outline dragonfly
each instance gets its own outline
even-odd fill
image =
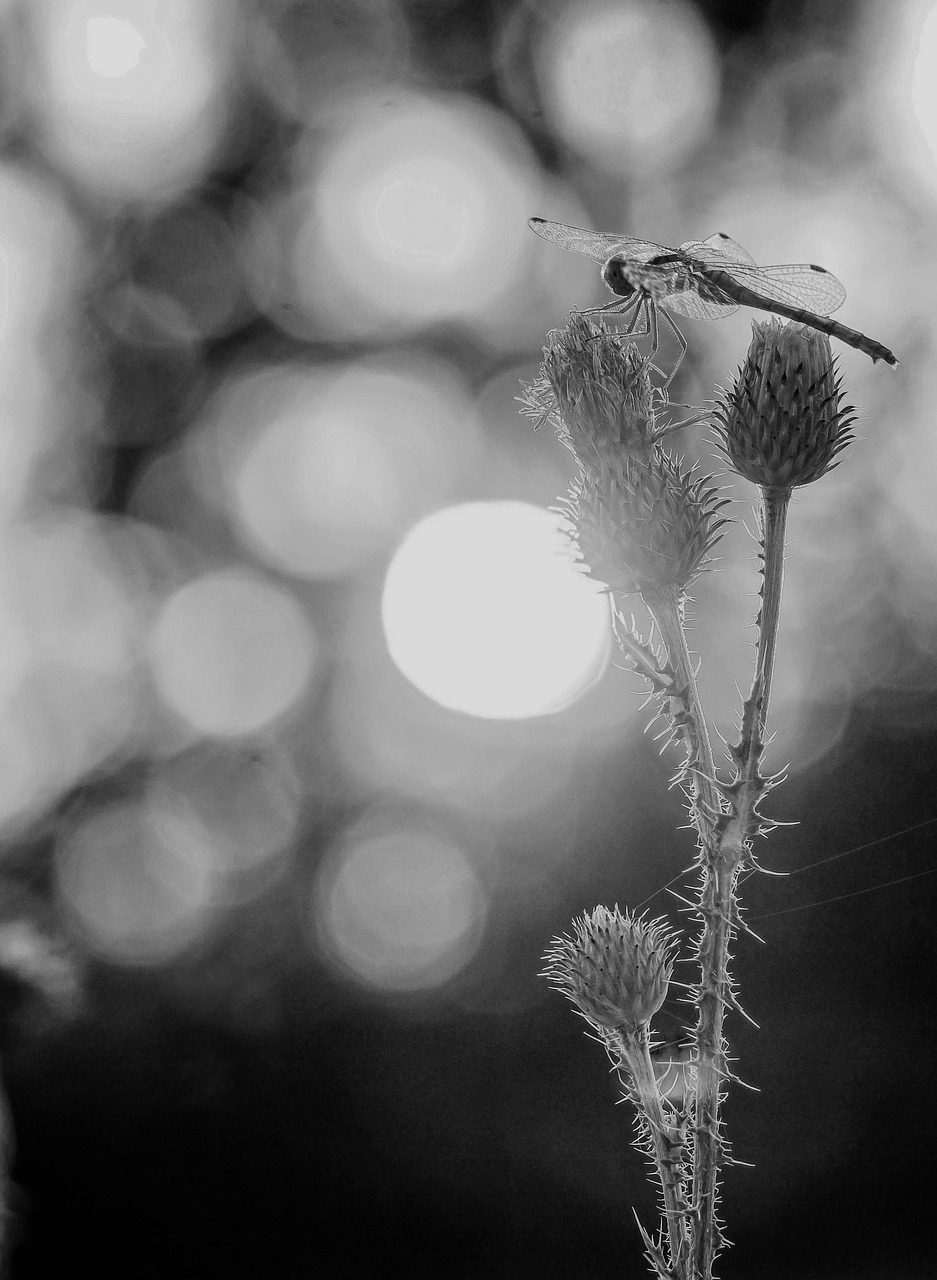
[[[581,253],[602,264],[602,278],[617,298],[604,306],[589,309],[588,313],[617,313],[628,321],[624,334],[651,337],[653,358],[659,346],[659,317],[670,327],[680,346],[678,359],[664,385],[671,382],[687,350],[687,341],[667,312],[696,320],[728,316],[742,306],[765,311],[805,324],[893,367],[900,362],[886,346],[828,317],[845,301],[846,290],[835,276],[816,264],[758,266],[749,253],[725,233],[716,233],[703,241],[687,241],[675,250],[652,242],[613,233],[601,233],[535,217],[528,224],[538,236],[567,250]]]

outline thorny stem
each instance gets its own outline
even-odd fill
[[[714,786],[715,773],[709,732],[700,702],[695,672],[687,644],[683,618],[683,590],[672,585],[654,593],[644,592],[643,599],[656,622],[665,646],[674,678],[674,684],[668,695],[679,704],[673,717],[684,737],[687,754],[685,767],[690,773],[693,801],[703,808],[703,816],[715,817],[724,808]],[[700,839],[704,841],[708,823],[698,823]]]
[[[726,1010],[734,1000],[729,972],[730,946],[737,914],[736,889],[738,874],[756,822],[756,805],[765,785],[759,770],[776,647],[783,576],[784,535],[791,490],[763,489],[763,581],[758,644],[751,692],[744,705],[741,741],[734,754],[739,773],[731,813],[724,816],[717,845],[713,836],[715,819],[725,808],[717,791],[711,744],[687,644],[682,614],[682,594],[674,587],[644,598],[660,630],[674,675],[674,699],[680,704],[676,718],[685,738],[688,768],[696,801],[702,878],[699,907],[702,923],[698,951],[702,976],[697,998],[695,1123],[691,1276],[709,1280],[720,1237],[716,1217],[718,1171],[723,1159],[720,1116],[723,1081],[728,1073],[723,1029]]]
[[[696,1212],[696,1229],[693,1242],[693,1277],[709,1280],[718,1242],[716,1215],[718,1172],[721,1154],[720,1123],[721,1084],[725,1066],[725,1050],[723,1027],[727,991],[729,986],[728,968],[730,935],[729,912],[733,909],[738,862],[718,853],[704,868],[700,910],[703,920],[699,949],[702,978],[698,995],[697,1046],[697,1076],[693,1184],[693,1201]]]
[[[716,1235],[715,1220],[716,1186],[718,1171],[718,1132],[721,1076],[725,1066],[722,1027],[726,996],[729,934],[727,923],[734,900],[735,869],[723,867],[713,838],[706,835],[714,829],[697,814],[703,882],[700,909],[704,920],[699,950],[703,976],[700,987],[697,1029],[697,1102],[695,1110],[696,1132],[694,1146],[692,1245],[691,1277],[702,1276],[703,1257],[714,1257]],[[693,774],[696,801],[702,801],[712,816],[724,810],[715,790],[712,748],[687,645],[680,600],[675,589],[644,600],[659,625],[676,678],[676,684],[684,690],[683,724],[689,761],[697,766]]]
[[[633,1031],[617,1030],[609,1033],[610,1039],[627,1068],[638,1109],[647,1122],[648,1150],[653,1157],[661,1187],[670,1253],[670,1269],[674,1280],[685,1280],[690,1244],[687,1228],[689,1210],[685,1196],[682,1171],[685,1131],[676,1116],[671,1118],[665,1112],[650,1055],[648,1028],[646,1024]]]
[[[721,1082],[726,1073],[723,1025],[726,1007],[733,1002],[731,980],[728,972],[729,948],[737,916],[736,887],[738,874],[757,820],[757,802],[767,786],[759,770],[776,647],[783,578],[784,539],[790,489],[762,489],[763,584],[757,650],[751,691],[744,704],[741,739],[733,753],[738,772],[732,813],[726,818],[717,852],[704,861],[700,910],[703,922],[699,946],[701,980],[698,998],[697,1051],[696,1141],[694,1145],[693,1199],[698,1227],[693,1240],[693,1275],[701,1280],[710,1280],[719,1237],[716,1215],[718,1171],[723,1156],[720,1134]]]
[[[758,715],[757,734],[760,739],[766,723],[776,648],[784,569],[784,543],[788,509],[791,496],[791,489],[762,488],[764,556],[762,601],[755,682],[760,680],[761,692],[757,708]]]
[[[653,689],[665,690],[672,682],[672,677],[669,672],[661,670],[655,656],[650,653],[646,645],[628,632],[617,604],[613,600],[613,628],[618,645],[634,664],[634,669],[647,680]]]

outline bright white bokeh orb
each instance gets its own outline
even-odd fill
[[[426,695],[446,707],[481,717],[512,720],[562,710],[591,686],[603,671],[609,655],[609,607],[607,597],[564,556],[556,517],[543,509],[519,502],[481,502],[444,509],[418,523],[399,547],[386,575],[381,615],[390,655],[404,675]]]
[[[112,14],[98,14],[88,17],[86,27],[86,65],[91,74],[107,79],[116,79],[128,74],[139,66],[141,55],[146,47],[146,39],[134,24]]]

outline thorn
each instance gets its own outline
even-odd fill
[[[724,1002],[738,1013],[752,1026],[756,1029],[761,1030],[760,1026],[742,1007],[738,1002],[734,995],[730,995],[724,998]]]
[[[760,1087],[750,1084],[732,1072],[726,1072],[725,1078],[752,1092],[761,1093]]]
[[[758,942],[764,945],[765,940],[747,925],[747,924],[736,911],[735,920],[735,926],[740,929],[746,934]]]
[[[672,897],[685,904],[685,906],[694,912],[699,911],[699,904],[692,902],[684,897],[668,886],[667,891]]]

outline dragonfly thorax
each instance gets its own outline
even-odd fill
[[[602,269],[603,280],[614,293],[626,299],[639,292],[659,302],[675,293],[684,291],[687,286],[685,279],[687,272],[685,264],[674,260],[658,263],[654,262],[640,263],[621,256],[613,256],[607,260]]]

